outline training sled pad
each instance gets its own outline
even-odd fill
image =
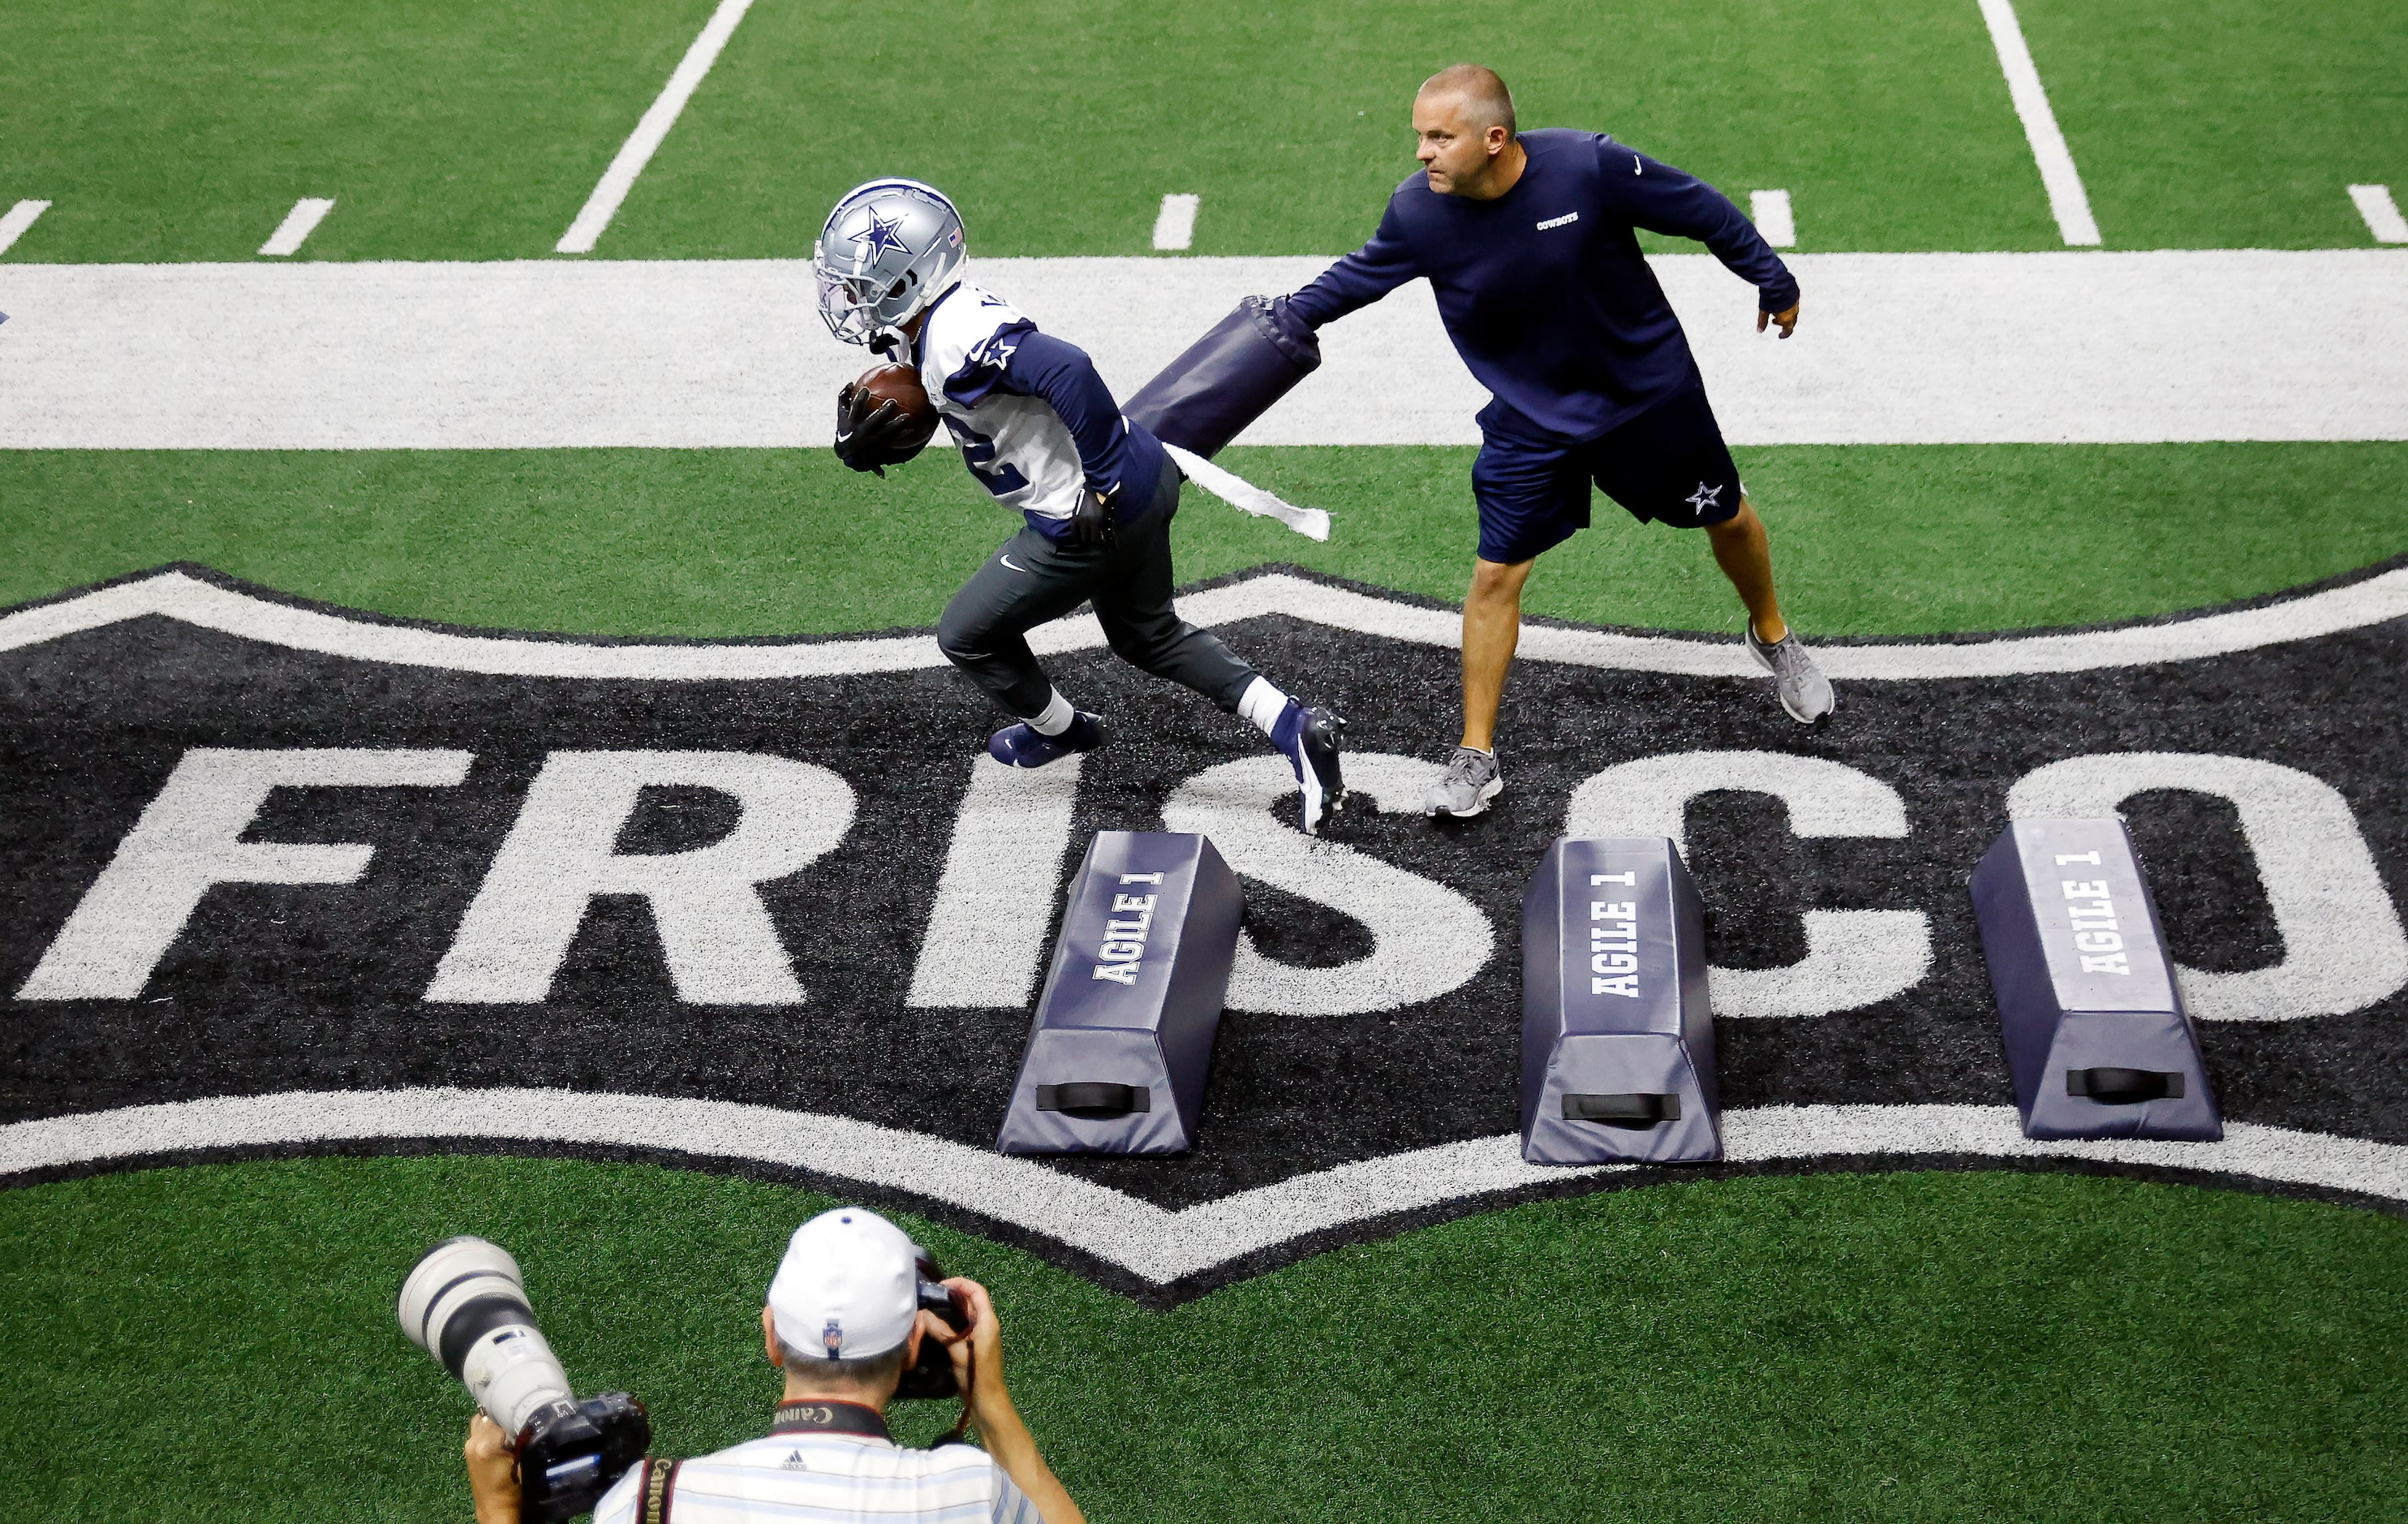
[[[1322,363],[1317,338],[1300,320],[1286,316],[1263,296],[1251,296],[1141,388],[1125,406],[1125,417],[1166,442],[1210,459]]]
[[[1971,878],[1971,893],[2025,1134],[2035,1139],[2126,1137],[2213,1141],[2224,1132],[2138,856],[2121,820],[2017,820],[1984,856]]]
[[[1073,886],[997,1148],[1004,1153],[1170,1154],[1192,1147],[1220,1013],[1234,959],[1242,906],[1238,877],[1201,834],[1107,831],[1096,834]]]
[[[1573,1165],[1611,1162],[1709,1162],[1720,1159],[1718,1089],[1703,941],[1702,903],[1673,842],[1666,838],[1603,839],[1566,837],[1553,843],[1526,890],[1523,913],[1524,977],[1521,1098],[1523,1157],[1531,1163]]]

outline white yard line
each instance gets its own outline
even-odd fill
[[[1750,218],[1767,243],[1776,248],[1795,248],[1797,237],[1790,193],[1784,190],[1760,190],[1750,193]]]
[[[1978,0],[2015,107],[2042,176],[2052,210],[2066,246],[2095,247],[2102,242],[2080,176],[2056,119],[2024,36],[2011,0]]]
[[[1153,247],[1158,251],[1185,251],[1192,248],[1195,225],[1200,204],[1200,195],[1190,194],[1165,194],[1153,232]]]
[[[25,199],[18,201],[5,213],[0,215],[0,253],[5,253],[39,218],[52,204],[47,200]]]
[[[257,449],[825,446],[824,402],[863,363],[817,322],[806,261],[621,262],[546,259],[488,264],[283,262],[165,266],[0,264],[0,449]],[[1708,255],[1667,255],[1650,261],[1684,325],[1727,439],[1738,445],[2408,439],[2408,248],[2350,250],[1790,255],[1808,318],[1787,343],[1755,332],[1756,294]],[[1094,356],[1115,395],[1127,397],[1248,294],[1295,291],[1326,267],[1326,258],[976,259],[972,277]],[[1322,330],[1325,364],[1240,438],[1248,444],[1476,444],[1484,393],[1453,352],[1424,281]]]
[[[2408,244],[2408,219],[2404,219],[2386,185],[2350,185],[2348,193],[2375,240],[2385,244]],[[0,248],[5,248],[5,239],[0,239]]]
[[[333,198],[302,198],[297,202],[270,237],[257,251],[260,255],[273,257],[288,257],[295,253],[337,203]]]
[[[555,250],[558,253],[584,253],[590,252],[714,63],[753,0],[723,0],[673,72],[667,83],[618,151]]]

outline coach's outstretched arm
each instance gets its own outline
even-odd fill
[[[1598,139],[1602,185],[1618,213],[1634,225],[1663,235],[1689,238],[1705,244],[1728,269],[1759,289],[1759,313],[1784,322],[1784,338],[1794,324],[1800,292],[1794,276],[1745,215],[1714,187],[1681,169],[1656,161],[1610,138]]]
[[[1372,238],[1358,250],[1342,257],[1308,286],[1283,300],[1284,310],[1313,330],[1375,301],[1422,274],[1392,210],[1385,212]]]
[[[978,1282],[957,1276],[943,1283],[965,1295],[973,1320],[969,1332],[949,1345],[958,1382],[970,1393],[972,1416],[983,1446],[1048,1524],[1083,1524],[1083,1515],[1041,1457],[1033,1436],[1012,1404],[1005,1383],[999,1325],[988,1293]],[[921,1314],[924,1327],[934,1328],[934,1317]]]

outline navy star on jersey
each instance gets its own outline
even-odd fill
[[[867,259],[874,260],[889,250],[910,251],[898,232],[903,219],[899,214],[891,219],[882,218],[872,208],[870,224],[867,230],[853,236],[853,241],[867,246]]]

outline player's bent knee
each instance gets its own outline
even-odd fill
[[[1129,623],[1115,619],[1106,624],[1105,632],[1108,647],[1120,658],[1144,669],[1170,654],[1193,627],[1172,616],[1166,616],[1159,619]]]
[[[1108,646],[1117,657],[1144,670],[1153,670],[1168,659],[1177,645],[1175,638],[1120,635],[1108,637]]]
[[[966,666],[981,661],[993,654],[992,632],[982,622],[966,618],[956,619],[950,608],[939,623],[936,639],[940,652],[954,666]]]

